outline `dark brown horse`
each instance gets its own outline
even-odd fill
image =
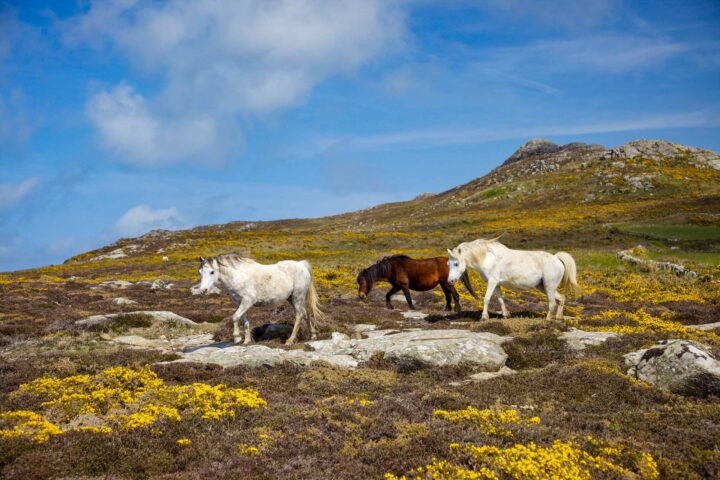
[[[359,287],[359,297],[364,300],[376,281],[388,281],[392,287],[386,295],[386,306],[392,310],[391,296],[402,289],[410,309],[415,309],[409,290],[422,291],[430,290],[440,284],[446,299],[446,310],[452,310],[452,299],[455,299],[455,310],[461,312],[460,299],[455,287],[448,282],[448,257],[437,257],[425,259],[413,259],[406,255],[392,255],[384,258],[373,265],[361,271],[358,275],[357,280]],[[466,272],[460,277],[464,284],[473,297],[478,298],[472,287]]]

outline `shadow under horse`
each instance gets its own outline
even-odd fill
[[[377,281],[387,281],[392,287],[386,295],[386,306],[392,310],[391,296],[402,289],[410,309],[415,309],[409,290],[420,291],[428,291],[440,284],[446,299],[446,310],[452,310],[452,300],[454,299],[456,312],[461,312],[460,297],[454,286],[448,282],[449,269],[447,264],[448,258],[444,256],[424,259],[413,259],[406,255],[392,255],[384,258],[359,273],[357,279],[359,287],[358,296],[364,300]],[[466,271],[460,278],[468,291],[474,298],[478,298],[470,282]]]

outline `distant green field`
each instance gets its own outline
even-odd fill
[[[627,233],[646,236],[663,240],[683,240],[687,241],[714,240],[720,239],[720,227],[716,226],[684,225],[617,225],[619,230]]]

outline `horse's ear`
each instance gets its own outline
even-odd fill
[[[199,257],[200,265],[202,266],[206,261],[206,260],[203,256]]]
[[[453,257],[454,256],[453,252],[449,249],[447,249],[447,251],[449,255],[449,256]]]

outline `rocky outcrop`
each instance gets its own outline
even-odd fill
[[[302,365],[323,361],[336,366],[354,368],[361,362],[369,360],[374,354],[382,354],[385,359],[402,369],[468,364],[490,372],[498,372],[504,367],[507,356],[501,345],[510,338],[484,332],[473,332],[466,330],[415,330],[399,332],[392,330],[377,330],[367,329],[362,332],[369,338],[353,339],[336,331],[328,340],[311,341],[306,344],[311,350],[288,350],[281,348],[272,348],[262,345],[236,345],[222,344],[206,345],[180,353],[181,358],[174,362],[212,363],[227,367],[239,365],[258,366],[272,366],[286,362]]]
[[[514,163],[518,161],[534,155],[553,153],[559,151],[562,147],[555,143],[541,138],[535,138],[530,140],[514,152],[502,165],[506,165]]]
[[[115,313],[109,314],[95,315],[79,320],[75,321],[75,325],[83,327],[93,327],[105,325],[125,316],[138,315],[149,317],[153,321],[170,323],[192,327],[199,326],[196,322],[169,311],[135,311],[133,312]]]
[[[720,155],[711,151],[679,144],[674,144],[670,142],[661,140],[637,140],[611,149],[606,156],[610,158],[619,159],[627,159],[637,157],[647,158],[655,160],[674,159],[686,159],[690,162],[707,166],[716,169],[720,169]]]
[[[680,394],[704,397],[710,395],[720,395],[720,363],[713,356],[707,346],[690,340],[675,340],[662,341],[650,348],[636,351],[625,355],[625,362],[629,367],[628,374],[653,385]]]
[[[635,255],[629,250],[624,250],[617,253],[618,260],[630,263],[636,266],[640,265],[655,269],[672,271],[675,275],[691,278],[697,277],[697,272],[688,269],[682,265],[669,262],[663,262],[646,259],[641,258]],[[644,251],[643,247],[639,246],[633,250]]]
[[[585,331],[574,328],[560,334],[560,338],[566,341],[569,349],[578,352],[585,350],[587,346],[594,346],[604,344],[608,339],[619,337],[619,334],[613,332],[591,331]]]

